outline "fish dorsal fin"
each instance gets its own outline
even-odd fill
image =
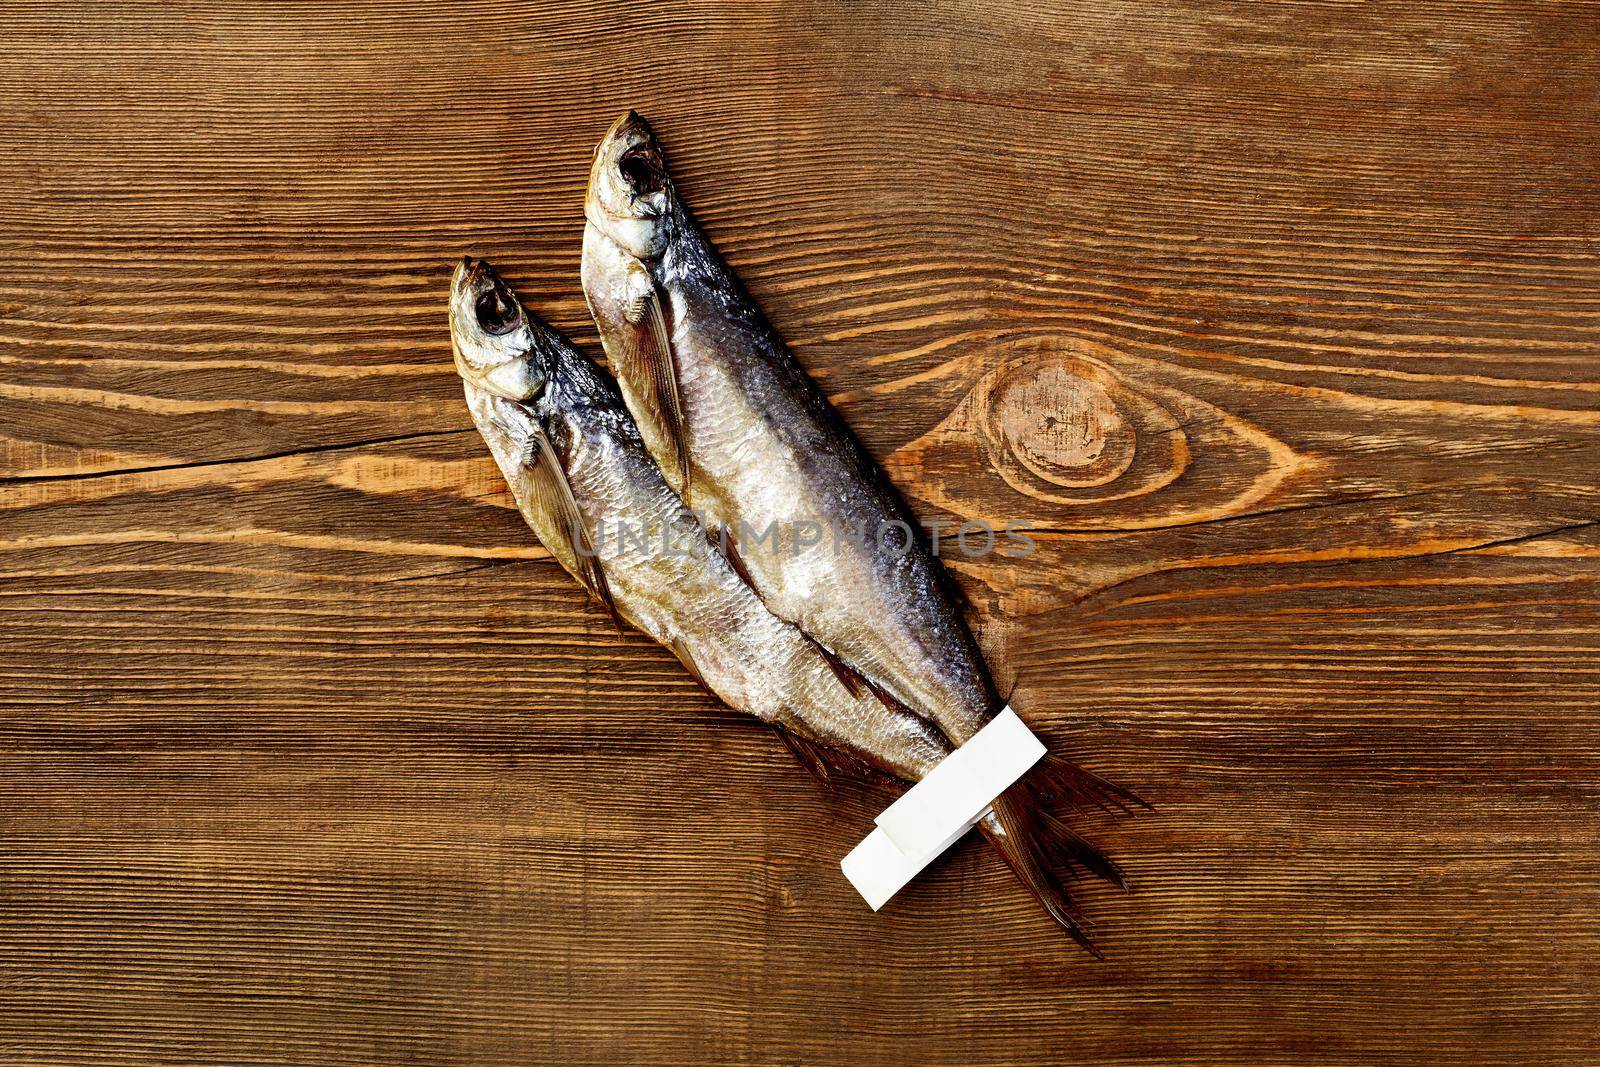
[[[530,474],[532,493],[531,505],[544,520],[540,527],[555,537],[563,538],[580,580],[621,629],[622,623],[590,535],[584,523],[559,455],[543,426],[535,422],[526,446],[525,461]]]
[[[661,296],[647,269],[636,260],[630,261],[624,317],[636,333],[635,349],[641,382],[647,390],[658,423],[672,452],[669,462],[661,465],[677,474],[678,482],[674,487],[682,495],[687,492],[688,482],[689,452],[686,441],[685,416],[679,384],[678,368],[663,310]]]

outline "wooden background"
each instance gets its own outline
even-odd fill
[[[1600,12],[1595,5],[1094,0],[1088,4],[895,3],[63,4],[11,0],[0,12],[0,1061],[8,1065],[688,1063],[692,1062],[1546,1064],[1600,1061],[1600,358]],[[780,329],[924,516],[1023,521],[1039,540],[1033,559],[964,561],[957,569],[1003,687],[1052,740],[1156,802],[1158,815],[1083,826],[1128,868],[1135,890],[1084,889],[1108,963],[1074,952],[989,854],[971,842],[879,915],[868,914],[835,867],[879,802],[867,791],[823,796],[768,733],[711,704],[663,651],[615,632],[531,541],[469,421],[447,353],[446,278],[461,253],[491,256],[543,314],[593,344],[577,285],[581,199],[592,144],[628,105],[656,121],[685,195]]]

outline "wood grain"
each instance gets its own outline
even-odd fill
[[[1588,1064],[1600,1059],[1600,496],[1600,12],[1593,3],[1017,3],[131,4],[76,6],[19,0],[0,8],[0,1012],[0,1060],[8,1064],[1071,1063]],[[469,422],[447,354],[447,272],[463,252],[491,257],[544,315],[593,346],[577,283],[581,193],[593,141],[629,105],[656,123],[685,194],[771,317],[926,518],[1015,520],[1038,544],[1030,558],[952,558],[1003,687],[1051,739],[1157,803],[1156,816],[1083,825],[1130,871],[1133,893],[1083,887],[1108,963],[1074,953],[989,855],[971,842],[877,916],[854,899],[835,862],[870,823],[871,794],[820,795],[768,733],[711,704],[661,650],[615,633],[529,538]]]

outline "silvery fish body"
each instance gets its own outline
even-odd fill
[[[823,648],[848,681],[871,691],[885,706],[913,713],[933,724],[955,746],[969,741],[1002,707],[944,573],[898,494],[788,350],[701,230],[674,187],[651,129],[632,111],[614,124],[595,152],[586,199],[582,277],[585,295],[623,396],[664,476],[718,540],[729,560],[776,616],[793,623]],[[1050,871],[1062,866],[1086,868],[1121,883],[1116,868],[1057,820],[1048,821],[1038,804],[1041,792],[1121,811],[1142,800],[1055,755],[996,801],[995,814],[1015,848],[1001,852],[1059,923],[1084,940]]]
[[[532,318],[486,264],[466,261],[457,272],[452,303],[453,338],[469,407],[524,516],[553,555],[622,619],[675,652],[708,689],[730,706],[779,727],[802,742],[837,749],[899,778],[916,781],[949,751],[947,740],[914,715],[886,708],[868,695],[852,694],[816,646],[794,626],[773,616],[723,557],[663,478],[647,452],[611,380],[556,331]],[[485,331],[478,305],[485,307],[490,327],[511,325],[500,333]]]
[[[608,609],[673,651],[716,697],[773,725],[807,767],[825,779],[831,770],[873,768],[908,781],[918,781],[952,750],[949,738],[922,717],[849,682],[849,675],[803,631],[773,614],[664,479],[611,380],[552,329],[534,319],[486,264],[466,260],[455,274],[451,304],[452,341],[470,409],[526,520],[556,559]],[[978,827],[1050,913],[1079,943],[1094,952],[1052,870],[1079,867],[1118,881],[1121,876],[1108,860],[1035,804],[1030,794],[1014,790],[997,799]],[[625,527],[633,536],[607,536],[607,528]]]
[[[719,531],[771,611],[797,625],[892,700],[935,723],[957,745],[969,739],[1002,707],[939,564],[895,490],[763,317],[677,196],[649,127],[632,112],[613,127],[596,152],[588,193],[582,269],[585,294],[625,397],[667,479],[710,528]]]

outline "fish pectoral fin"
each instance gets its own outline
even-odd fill
[[[679,385],[678,369],[663,311],[660,293],[645,268],[635,262],[636,269],[631,273],[624,317],[636,330],[637,371],[654,407],[654,414],[673,454],[663,467],[675,471],[679,480],[675,488],[682,494],[688,487],[689,452],[686,441],[685,416]]]
[[[886,772],[842,748],[818,742],[802,736],[779,722],[775,727],[778,735],[803,766],[815,777],[825,790],[833,791],[835,775],[877,781],[886,777]]]
[[[631,325],[637,326],[642,324],[647,305],[652,296],[651,289],[635,287],[628,295],[623,313],[626,321]]]
[[[561,538],[575,563],[580,581],[598,600],[620,629],[623,625],[593,543],[585,525],[557,451],[543,427],[536,424],[526,446],[526,464],[531,473],[534,507],[544,518],[543,526],[552,536]]]

